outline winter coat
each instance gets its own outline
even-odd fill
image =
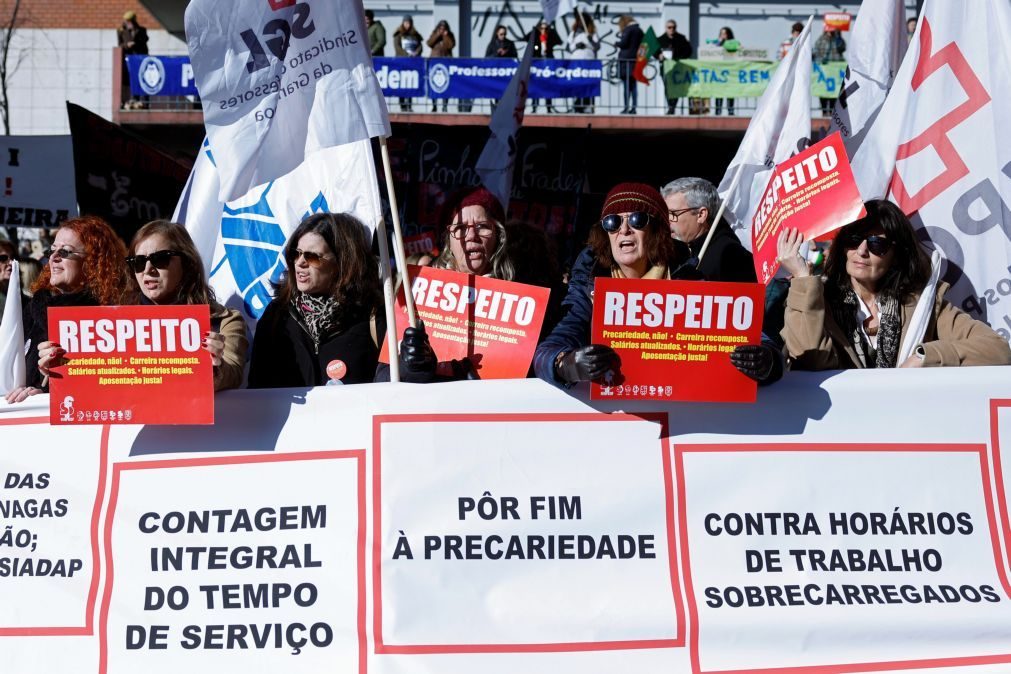
[[[402,25],[394,34],[394,43],[395,55],[401,57],[416,57],[421,55],[422,51],[423,39],[420,33],[412,26],[409,30],[405,31]]]
[[[533,58],[554,58],[554,48],[562,45],[561,39],[553,27],[548,28],[546,41],[542,42],[540,38],[539,32],[536,27],[525,35],[524,40],[528,45],[533,37]]]
[[[591,60],[596,59],[600,44],[599,37],[595,34],[589,34],[582,30],[578,30],[569,34],[568,41],[568,49],[573,59],[586,59]]]
[[[74,293],[59,293],[44,288],[35,293],[29,302],[25,303],[22,308],[24,337],[29,347],[25,355],[26,371],[26,385],[48,391],[48,386],[42,387],[43,376],[38,369],[39,358],[38,345],[49,340],[48,329],[48,308],[53,307],[76,307],[99,306],[100,302],[89,292],[85,291]]]
[[[687,59],[691,57],[692,53],[692,46],[684,35],[675,31],[674,36],[668,36],[666,32],[658,37],[658,42],[662,51],[668,51],[672,52],[672,58],[676,60]]]
[[[292,307],[275,299],[267,307],[256,328],[250,364],[249,388],[311,387],[325,385],[329,380],[326,367],[334,361],[341,361],[346,367],[346,375],[340,380],[344,384],[368,383],[374,381],[381,341],[385,334],[384,313],[378,310],[374,321],[367,311],[346,320],[339,330],[321,339],[318,351],[302,321]]]
[[[800,370],[827,370],[863,368],[855,349],[827,309],[822,276],[793,278],[787,298],[785,323],[782,333],[793,368]],[[922,345],[925,352],[923,366],[1011,365],[1011,347],[985,323],[975,320],[943,298],[949,286],[943,283],[938,286],[933,314],[926,331]],[[919,296],[914,294],[901,305],[902,341],[904,338]]]
[[[452,31],[448,31],[443,35],[439,35],[437,27],[426,42],[431,49],[430,57],[435,58],[449,58],[453,56],[452,51],[456,44]]]
[[[385,51],[386,39],[386,32],[383,24],[379,21],[374,21],[368,28],[368,33],[370,52],[373,56],[383,56]]]
[[[813,59],[815,63],[826,63],[830,61],[840,61],[844,59],[843,54],[846,49],[846,44],[842,37],[836,34],[824,32],[816,41],[813,50]]]
[[[515,43],[511,39],[507,38],[500,40],[494,36],[486,49],[485,58],[518,58],[518,52]]]
[[[729,225],[722,220],[714,233],[708,249],[702,260],[700,270],[703,276],[710,281],[757,283],[752,254],[744,247]],[[698,257],[705,240],[705,234],[688,244],[693,256]]]
[[[637,23],[633,22],[625,27],[618,35],[618,41],[616,45],[618,49],[618,59],[621,61],[636,61],[638,50],[644,36],[644,33]]]
[[[138,25],[132,25],[122,26],[117,29],[117,42],[119,47],[123,48],[124,55],[146,55],[149,53],[148,42],[148,34],[146,28]],[[134,43],[132,47],[126,46],[130,43]]]

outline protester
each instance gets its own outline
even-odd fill
[[[394,34],[394,43],[395,55],[399,57],[420,57],[422,53],[422,36],[414,27],[413,17],[405,14],[400,25]],[[405,112],[412,112],[412,103],[410,98],[400,97],[399,102],[401,110]]]
[[[366,23],[369,42],[370,52],[372,56],[384,56],[386,41],[386,31],[381,21],[375,21],[373,10],[365,10],[364,14]]]
[[[636,114],[636,110],[638,95],[637,82],[633,76],[639,47],[643,39],[644,35],[636,20],[629,14],[619,16],[618,23],[619,30],[616,46],[618,50],[619,76],[622,80],[624,107],[620,114]]]
[[[22,293],[27,297],[31,297],[32,293],[31,289],[42,271],[42,265],[39,260],[29,257],[22,257],[18,259],[20,270],[21,283]]]
[[[917,17],[912,17],[907,20],[907,41],[911,41],[915,33],[916,26],[918,21]]]
[[[846,45],[840,31],[826,26],[822,35],[817,39],[813,48],[813,61],[817,64],[824,65],[831,61],[843,61],[843,55],[846,49]],[[832,115],[836,102],[835,98],[820,98],[822,115],[828,117]]]
[[[554,385],[570,386],[578,382],[601,379],[608,371],[617,371],[621,360],[611,347],[590,343],[594,277],[698,280],[700,276],[686,247],[671,237],[667,224],[667,206],[655,188],[639,183],[623,183],[612,189],[605,200],[599,225],[591,230],[587,247],[574,266],[562,308],[565,313],[547,338],[538,345],[534,360],[536,375]],[[782,375],[780,352],[764,337],[762,345],[738,346],[731,355],[731,361],[740,371],[762,383],[771,383]]]
[[[669,19],[666,24],[665,31],[658,39],[661,50],[658,57],[661,62],[665,60],[679,60],[691,58],[692,47],[685,36],[677,32],[677,22]],[[674,91],[673,81],[664,77],[665,93],[667,104],[666,114],[671,115],[675,114],[678,99]]]
[[[778,236],[777,247],[780,263],[793,276],[787,299],[783,336],[793,368],[802,370],[987,365],[1011,365],[1011,352],[1006,341],[984,323],[974,319],[944,299],[947,283],[939,283],[925,324],[917,328],[911,324],[920,296],[930,291],[931,262],[918,240],[910,221],[898,207],[886,200],[866,202],[867,216],[840,229],[829,251],[824,277],[811,275],[806,261],[799,253],[804,237],[795,229],[786,229]],[[911,339],[916,346],[911,355],[900,361],[900,348]]]
[[[303,220],[288,239],[284,251],[287,271],[257,325],[254,337],[249,374],[249,388],[312,387],[332,382],[347,384],[370,382],[374,379],[385,322],[377,262],[371,251],[365,226],[351,214],[318,213]]]
[[[505,213],[498,199],[483,186],[463,190],[451,196],[443,207],[443,221],[446,226],[441,252],[434,266],[440,268],[510,281],[514,280],[515,269],[507,254],[507,237],[504,225]]]
[[[523,38],[528,45],[532,45],[534,59],[554,59],[554,49],[562,44],[561,40],[553,26],[542,20]],[[553,99],[545,99],[546,109],[548,113],[554,112]],[[539,99],[532,98],[532,112],[537,112]]]
[[[128,11],[124,14],[122,24],[117,29],[117,43],[122,52],[124,57],[132,55],[148,55],[148,34],[146,29],[140,25],[135,12]],[[126,109],[138,109],[146,107],[149,97],[145,96],[139,99],[131,95],[122,106]],[[122,70],[122,84],[129,90],[129,71],[125,64]]]
[[[249,343],[247,338],[244,319],[238,311],[228,309],[217,302],[207,280],[202,260],[189,234],[183,226],[163,220],[147,223],[135,234],[126,259],[132,273],[124,304],[157,305],[208,305],[210,310],[211,330],[203,336],[202,347],[212,355],[214,391],[241,387]]]
[[[683,177],[670,182],[660,190],[666,204],[671,236],[688,245],[693,257],[698,257],[721,204],[716,186],[704,179],[695,177]],[[744,247],[727,222],[722,217],[713,234],[699,268],[704,277],[709,281],[757,282],[752,254]]]
[[[453,49],[456,44],[455,37],[450,28],[447,20],[440,20],[427,41],[427,44],[430,48],[430,58],[451,58],[453,55]],[[443,113],[447,111],[449,99],[443,99],[442,106]],[[432,112],[436,112],[436,100],[432,101]]]
[[[126,248],[122,241],[104,220],[92,215],[66,220],[61,224],[49,255],[49,263],[32,287],[34,294],[31,301],[23,307],[23,326],[27,348],[25,352],[27,385],[8,392],[6,398],[8,403],[20,402],[31,396],[48,390],[48,379],[51,367],[61,364],[65,352],[58,343],[48,341],[48,309],[52,307],[68,307],[114,305],[119,302],[128,280],[125,258]]]
[[[804,24],[800,22],[796,22],[792,24],[790,37],[781,43],[777,58],[781,62],[789,52],[789,50],[797,39],[798,39],[804,28]]]
[[[720,29],[716,44],[723,47],[728,51],[736,51],[739,45],[735,37],[732,28],[725,26]],[[718,98],[714,100],[715,115],[721,115],[724,101],[726,101],[727,111],[728,116],[735,116],[735,99],[731,98],[723,99]]]
[[[600,46],[600,42],[594,22],[591,16],[577,10],[575,20],[572,25],[567,44],[568,51],[573,59],[596,60]],[[594,110],[594,99],[590,97],[575,98],[573,111],[577,113],[593,114]]]
[[[518,52],[514,41],[508,38],[507,33],[507,28],[503,25],[496,26],[494,34],[486,49],[485,58],[518,58]]]

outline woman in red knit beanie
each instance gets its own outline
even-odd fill
[[[445,228],[441,253],[434,266],[445,269],[511,281],[515,275],[514,268],[506,255],[505,213],[497,198],[483,186],[462,190],[452,195],[443,207],[442,223]]]

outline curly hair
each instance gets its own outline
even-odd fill
[[[121,302],[124,289],[128,283],[128,276],[125,262],[126,246],[106,221],[96,216],[84,216],[63,221],[59,228],[72,230],[81,239],[86,251],[82,266],[84,277],[84,288],[102,305],[112,305]],[[47,264],[32,286],[33,293],[43,290],[52,290],[50,269]]]
[[[208,283],[202,260],[190,235],[182,225],[165,220],[155,220],[144,225],[134,236],[128,251],[129,256],[133,256],[142,242],[152,236],[161,235],[168,243],[169,249],[181,253],[183,275],[177,298],[177,303],[193,305],[216,305],[214,294]],[[129,274],[128,303],[139,304],[142,293],[135,274]]]

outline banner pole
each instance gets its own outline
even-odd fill
[[[734,194],[737,188],[743,173],[743,167],[738,171],[733,180],[725,198],[721,200],[721,204],[714,219],[712,221],[703,245],[699,253],[699,262],[696,269],[701,268],[701,262],[710,244],[716,229],[725,211],[730,196]]]
[[[390,203],[391,215],[394,227],[394,253],[396,257],[397,267],[401,272],[402,284],[405,290],[405,299],[410,327],[417,327],[418,322],[414,300],[411,290],[412,285],[409,278],[406,260],[405,246],[403,237],[398,204],[396,198],[389,151],[386,137],[380,136],[380,145],[388,195]]]
[[[386,336],[390,358],[390,381],[394,383],[400,382],[396,317],[394,308],[395,292],[387,239],[387,227],[384,216],[380,216],[376,233],[380,257],[380,267],[384,297],[384,304],[387,328]],[[405,290],[405,296],[411,294]]]

